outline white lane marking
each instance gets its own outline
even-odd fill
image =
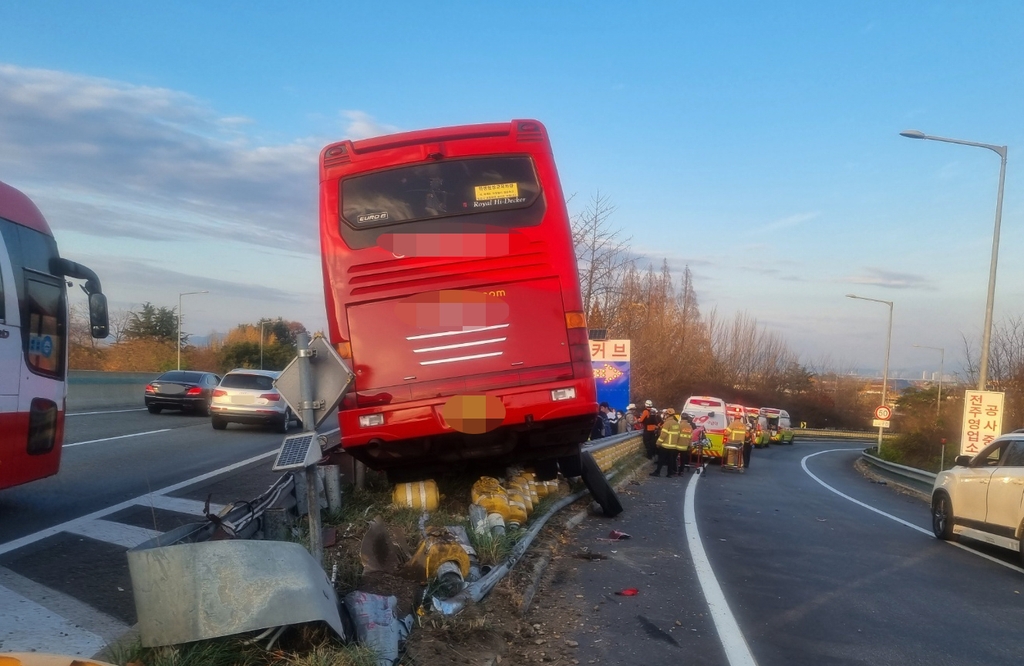
[[[105,639],[87,630],[80,628],[72,622],[14,591],[0,586],[0,597],[4,598],[0,606],[0,645],[5,652],[38,650],[40,645],[53,645],[56,637],[60,637],[60,650],[66,654],[82,656],[88,658],[102,650],[107,643]]]
[[[832,449],[818,452],[805,456],[801,461],[801,466],[805,472],[813,479],[821,485],[832,492],[854,503],[867,509],[929,536],[933,536],[932,532],[928,530],[869,505],[854,498],[840,491],[823,481],[809,470],[806,462],[809,458],[827,453],[842,451],[857,451],[858,449],[845,448],[843,449]]]
[[[730,610],[721,587],[715,575],[700,538],[695,515],[695,491],[700,474],[693,474],[687,486],[683,509],[685,530],[690,553],[703,593],[707,602],[730,666],[756,666],[756,662],[734,616]]]
[[[140,501],[139,506],[144,506],[148,508],[155,508],[187,514],[199,516],[205,516],[205,502],[183,498],[164,496],[154,496],[145,497],[144,503]],[[215,515],[220,513],[223,509],[224,505],[210,503],[210,512]]]
[[[159,531],[117,522],[99,519],[71,526],[66,531],[70,533],[113,544],[122,546],[126,548],[131,548],[163,534]]]
[[[849,496],[836,489],[823,481],[809,470],[806,464],[807,459],[821,454],[842,451],[858,451],[858,449],[844,448],[840,449],[833,449],[817,452],[804,457],[801,461],[801,465],[804,471],[822,486],[834,493],[852,502],[931,537],[935,538],[932,532],[887,513]],[[944,541],[944,543],[957,547],[967,552],[1020,573],[1024,573],[1024,568],[1019,567],[982,552],[976,550],[955,541]]]
[[[5,543],[0,545],[0,556],[43,539],[69,530],[78,525],[107,516],[138,504],[146,504],[150,498],[169,494],[181,489],[273,456],[278,453],[278,448],[273,450],[166,487],[85,515]]]
[[[64,415],[67,417],[91,415],[108,414],[141,411],[146,411],[146,408],[136,408],[115,410],[87,412],[67,413]]]
[[[113,643],[127,632],[130,627],[110,616],[89,606],[81,601],[58,591],[40,584],[5,568],[0,567],[0,590],[9,590],[31,600],[68,621],[80,631],[90,632],[103,638],[108,643]],[[8,626],[4,614],[5,610],[11,611],[10,606],[0,605],[0,627]],[[59,632],[50,636],[62,642]],[[0,592],[0,598],[7,600],[4,592]],[[3,641],[2,629],[0,631],[0,641]],[[42,648],[37,644],[36,649]]]
[[[116,440],[166,432],[172,429],[168,428],[155,430],[110,437],[84,441],[63,444],[63,448],[67,448],[82,445]]]

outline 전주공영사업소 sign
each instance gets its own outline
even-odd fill
[[[1002,425],[1004,398],[1004,393],[987,391],[965,390],[963,423],[960,450],[961,455],[975,455],[1002,433]]]

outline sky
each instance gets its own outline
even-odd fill
[[[571,213],[600,191],[617,207],[612,220],[642,256],[693,270],[700,308],[727,318],[744,311],[784,337],[803,362],[880,371],[885,353],[887,306],[844,298],[847,293],[894,302],[891,372],[911,377],[938,370],[939,353],[911,345],[945,348],[947,374],[961,367],[965,337],[979,347],[989,271],[1000,158],[986,149],[899,137],[903,129],[1009,147],[995,305],[995,322],[1024,313],[1024,173],[1016,159],[1024,143],[1024,10],[1019,2],[586,2],[497,4],[473,2],[46,2],[5,0],[0,9],[0,179],[30,194],[52,225],[63,255],[97,270],[113,309],[151,303],[175,308],[180,292],[208,290],[183,299],[184,330],[199,336],[267,316],[301,320],[311,331],[326,327],[317,238],[317,155],[328,142],[430,127],[535,117],[546,125]]]

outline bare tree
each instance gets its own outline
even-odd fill
[[[615,210],[608,197],[598,191],[583,211],[572,218],[571,223],[572,238],[575,248],[583,301],[589,317],[597,307],[608,311],[608,297],[615,292],[620,282],[622,270],[629,261],[628,250],[631,237],[624,237],[620,229],[612,227],[610,219]]]
[[[131,309],[122,308],[109,313],[109,337],[115,345],[122,342],[126,339],[126,333],[130,324],[134,319],[136,313]]]

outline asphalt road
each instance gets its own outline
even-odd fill
[[[232,425],[225,431],[213,431],[208,418],[167,411],[157,416],[135,408],[70,414],[66,420],[64,452],[58,476],[0,492],[0,600],[0,651],[43,650],[90,656],[136,622],[125,550],[151,537],[185,523],[200,521],[206,497],[216,506],[259,496],[278,476],[270,470],[273,452],[280,444],[282,435],[253,427]]]
[[[578,541],[608,555],[611,559],[582,566],[579,579],[588,605],[594,607],[588,629],[579,633],[579,662],[609,664],[665,663],[782,665],[787,664],[1002,664],[1015,662],[1024,651],[1024,574],[1013,565],[1016,555],[979,547],[959,548],[932,538],[927,503],[870,481],[852,469],[860,448],[842,443],[798,441],[795,445],[755,451],[751,467],[744,475],[711,468],[697,480],[692,510],[710,570],[700,574],[684,516],[686,491],[694,476],[650,479],[624,496],[625,512],[615,520],[592,519],[584,523]],[[601,541],[612,527],[634,535],[630,541],[612,544]],[[891,516],[881,515],[822,486],[808,471],[836,490]],[[709,596],[702,583],[716,580],[723,597]],[[615,593],[630,586],[640,589],[636,597],[622,597]]]

